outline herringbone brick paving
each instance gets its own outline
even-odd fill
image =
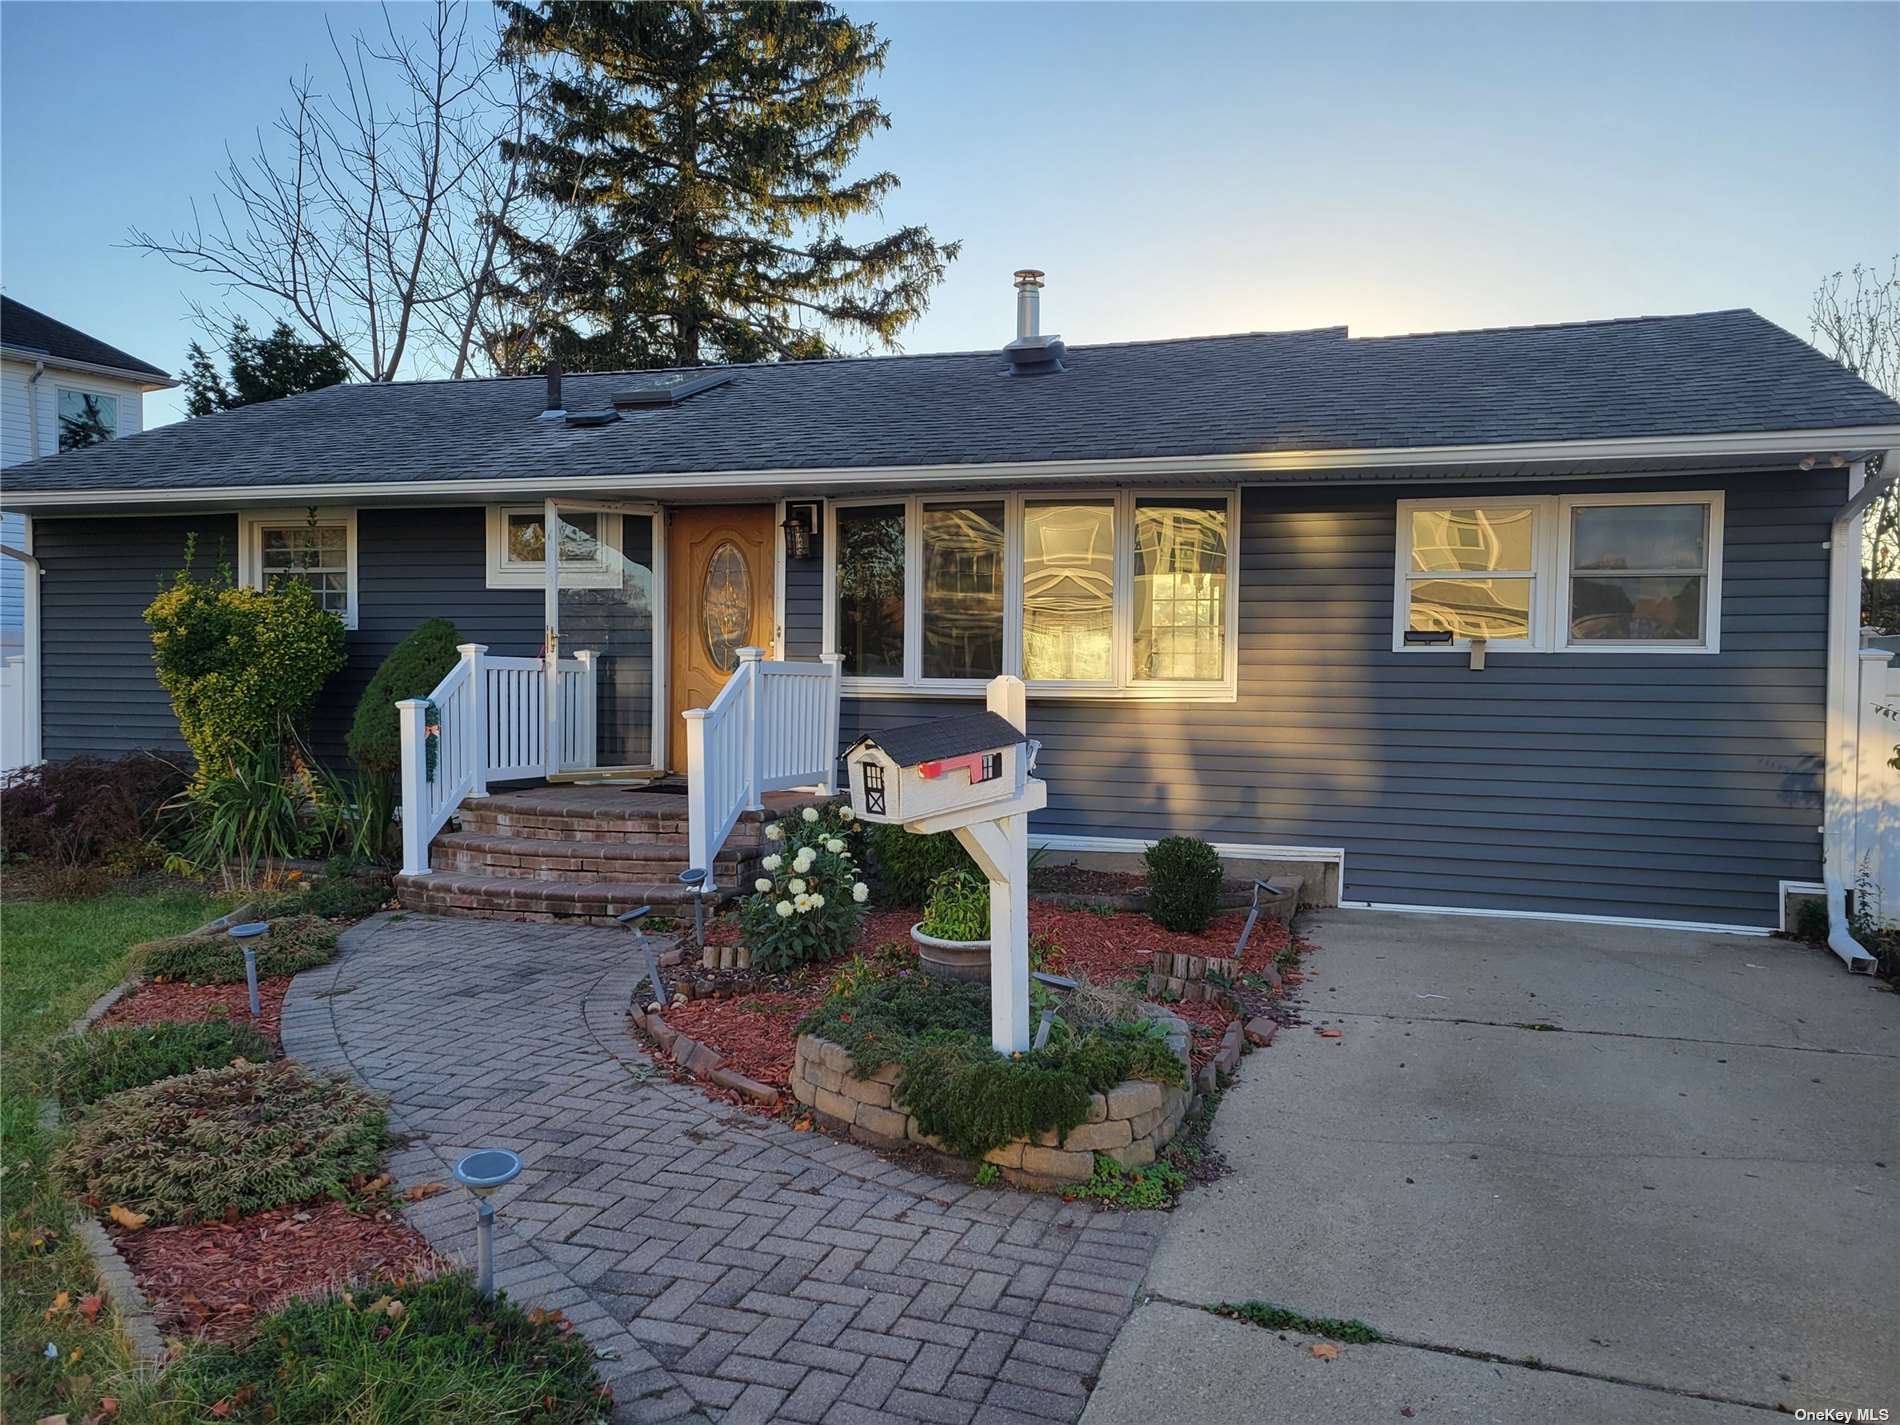
[[[478,1145],[513,1148],[527,1169],[499,1198],[498,1279],[513,1299],[562,1308],[595,1347],[622,1421],[927,1422],[962,1425],[1075,1421],[1145,1271],[1159,1228],[1155,1214],[1102,1213],[1052,1198],[977,1188],[911,1172],[862,1149],[716,1103],[653,1072],[624,1019],[636,980],[632,939],[616,930],[384,915],[347,931],[339,959],[294,981],[282,1017],[285,1050],[314,1068],[344,1070],[391,1098],[392,1130],[409,1141],[390,1160],[399,1185],[448,1181],[454,1159]],[[470,1197],[456,1189],[411,1207],[409,1217],[447,1257],[472,1261],[475,1217]]]

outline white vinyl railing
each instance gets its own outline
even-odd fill
[[[429,871],[428,845],[466,797],[486,795],[489,781],[541,777],[551,770],[586,768],[596,764],[596,656],[586,650],[558,663],[560,717],[552,769],[548,755],[546,666],[541,658],[488,657],[485,644],[459,645],[460,660],[427,697],[397,702],[402,751],[401,791],[404,875],[419,875]]]
[[[805,786],[835,792],[842,654],[825,654],[819,662],[766,661],[759,647],[738,649],[739,666],[709,708],[685,711],[690,862],[707,872],[701,893],[714,890],[714,859],[743,812],[762,809],[766,792]]]

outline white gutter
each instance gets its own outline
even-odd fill
[[[1420,465],[1461,465],[1477,474],[1488,467],[1569,461],[1723,457],[1816,457],[1816,465],[1830,465],[1900,444],[1900,425],[1798,431],[1494,444],[1372,448],[1030,462],[948,463],[908,466],[787,467],[741,470],[622,473],[576,477],[553,470],[499,479],[346,482],[294,485],[253,484],[161,489],[39,490],[8,493],[6,507],[117,505],[121,506],[274,501],[302,504],[420,495],[463,496],[474,502],[525,493],[541,495],[554,486],[569,495],[675,486],[684,491],[739,490],[772,491],[886,486],[892,484],[968,486],[974,483],[1046,480],[1151,481],[1177,477],[1234,478],[1311,470],[1376,469]],[[123,446],[155,436],[170,427],[159,427],[121,440]]]
[[[1900,468],[1900,450],[1889,450],[1883,462],[1883,479],[1867,482],[1865,458],[1853,461],[1848,470],[1848,499],[1833,519],[1829,538],[1830,566],[1827,643],[1826,746],[1824,793],[1824,875],[1828,916],[1828,945],[1851,972],[1872,973],[1876,960],[1851,934],[1846,907],[1847,886],[1859,863],[1855,803],[1859,779],[1860,604],[1864,509]]]
[[[0,344],[0,357],[51,365],[58,369],[107,377],[139,385],[146,391],[174,388],[182,384],[177,380],[165,375],[56,356],[42,349]]]

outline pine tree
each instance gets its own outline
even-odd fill
[[[231,374],[228,383],[204,348],[197,341],[190,344],[184,380],[187,414],[197,416],[323,388],[348,379],[347,357],[333,343],[301,341],[287,323],[279,321],[266,337],[256,337],[242,319],[236,319],[224,344]]]
[[[891,121],[863,83],[882,68],[889,43],[826,4],[696,0],[681,4],[548,2],[506,5],[505,48],[547,68],[547,124],[519,146],[535,197],[572,216],[573,240],[553,243],[502,228],[515,273],[509,296],[525,317],[509,344],[515,368],[549,353],[578,370],[840,355],[836,341],[889,348],[921,314],[959,244],[938,242],[920,225],[856,243],[842,235],[846,221],[876,215],[899,181],[891,172],[846,177],[860,144]]]

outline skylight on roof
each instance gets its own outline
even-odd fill
[[[632,377],[629,384],[611,398],[616,408],[637,408],[675,405],[701,392],[723,384],[732,379],[731,371],[714,370],[701,372],[660,372]]]

